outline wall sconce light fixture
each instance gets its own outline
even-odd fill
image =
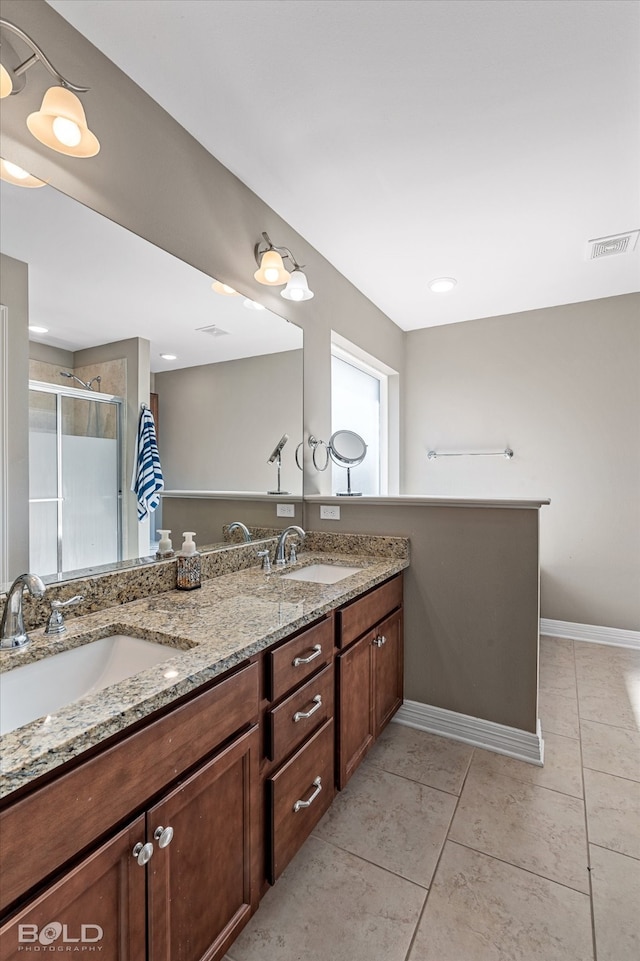
[[[0,158],[0,179],[12,184],[23,187],[34,188],[45,186],[45,182],[31,175],[25,170],[17,165]]]
[[[214,280],[211,286],[212,286],[213,291],[224,296],[238,296],[238,292],[233,288],[229,285],[217,280]]]
[[[268,286],[279,286],[286,284],[285,288],[280,292],[283,298],[294,301],[303,301],[311,299],[314,295],[309,288],[306,276],[288,248],[274,245],[266,232],[262,232],[262,240],[256,244],[254,250],[255,258],[259,269],[254,273],[254,277],[258,282]],[[289,263],[285,267],[285,259]]]
[[[49,88],[45,93],[40,110],[28,115],[27,126],[34,137],[52,149],[69,156],[84,158],[95,156],[100,150],[99,141],[88,127],[83,107],[76,93],[86,92],[89,88],[74,85],[63,77],[51,63],[38,45],[21,29],[8,21],[0,18],[0,98],[17,94],[25,87],[25,72],[39,61],[57,81],[59,85]],[[8,38],[7,33],[13,34],[29,48],[31,56],[21,62]]]

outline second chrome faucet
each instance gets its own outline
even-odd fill
[[[285,552],[287,537],[292,534],[297,534],[301,541],[305,538],[306,534],[303,529],[295,525],[291,525],[283,530],[280,534],[277,542],[274,562],[276,566],[285,566],[287,563]],[[289,563],[295,563],[296,557],[294,545],[291,549],[292,555],[289,559]]]

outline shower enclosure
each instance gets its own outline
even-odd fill
[[[122,559],[122,398],[93,390],[29,381],[29,553],[31,569],[47,575],[112,563]]]

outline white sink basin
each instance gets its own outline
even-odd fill
[[[93,641],[81,646],[13,669],[0,674],[0,736],[40,717],[46,717],[90,693],[94,693],[172,658],[179,652],[175,648],[127,635],[114,635]]]
[[[362,568],[339,565],[320,564],[312,564],[281,576],[285,579],[307,581],[324,584],[332,584],[361,571]]]

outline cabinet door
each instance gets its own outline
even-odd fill
[[[375,628],[373,651],[375,735],[376,739],[402,703],[403,697],[403,654],[402,631],[402,610],[396,612]]]
[[[146,907],[145,870],[132,855],[133,846],[145,840],[145,818],[141,816],[38,896],[0,929],[0,958],[4,961],[18,961],[34,952],[46,952],[82,954],[94,953],[105,961],[146,961]],[[55,831],[55,818],[51,823],[51,830]],[[27,850],[30,840],[23,838]]]
[[[337,658],[338,680],[338,735],[337,784],[339,788],[343,788],[373,743],[375,735],[375,721],[373,709],[373,666],[374,642],[375,632],[365,635]]]
[[[259,742],[258,727],[254,726],[249,732],[234,741],[147,812],[147,840],[153,841],[156,851],[149,865],[149,961],[217,961],[248,920],[257,903],[256,829],[258,824],[258,764]],[[173,839],[162,849],[156,835],[160,827],[173,829]]]

